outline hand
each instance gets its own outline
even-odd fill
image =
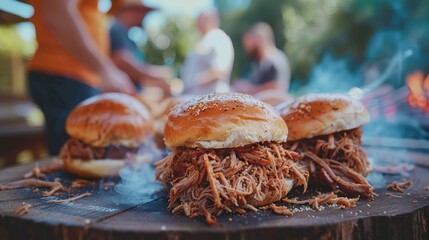
[[[147,66],[147,72],[148,76],[154,79],[163,79],[165,80],[173,78],[172,77],[172,73],[170,68],[162,66],[150,65],[151,66]]]
[[[147,77],[142,79],[141,80],[140,82],[145,86],[154,86],[158,87],[162,89],[165,95],[171,95],[170,86],[167,80],[172,78],[172,73],[170,69],[166,67],[162,66],[150,65],[146,67],[146,71]]]
[[[164,95],[168,96],[171,95],[170,85],[163,79],[145,79],[144,84],[144,86],[153,86],[158,87],[163,90],[164,94]]]
[[[101,83],[100,88],[103,92],[118,92],[130,94],[134,94],[135,92],[135,88],[130,79],[126,74],[115,67],[112,66],[102,73],[100,75],[101,79]]]

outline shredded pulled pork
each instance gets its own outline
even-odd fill
[[[403,198],[403,196],[396,195],[389,192],[385,193],[385,195],[389,197],[399,198]]]
[[[13,214],[18,215],[24,215],[29,213],[32,206],[31,204],[23,202],[22,205],[14,209]]]
[[[88,160],[108,158],[113,159],[122,159],[126,158],[129,153],[136,153],[138,150],[138,148],[129,148],[112,144],[106,147],[96,147],[88,145],[83,142],[76,139],[69,139],[64,145],[61,150],[60,155],[60,159],[75,159]]]
[[[293,212],[285,206],[278,206],[273,203],[270,204],[266,206],[264,206],[259,209],[264,210],[271,210],[275,213],[282,215],[291,216],[293,216]]]
[[[70,188],[80,188],[84,187],[88,185],[95,184],[95,182],[83,179],[77,179],[73,181],[72,182],[70,186]]]
[[[337,189],[347,195],[356,196],[363,196],[371,199],[374,193],[372,186],[368,183],[364,176],[368,175],[369,167],[369,163],[366,154],[360,145],[362,132],[359,127],[351,130],[343,131],[327,135],[319,136],[309,139],[305,139],[298,141],[286,143],[286,147],[303,154],[303,158],[299,162],[303,167],[309,171],[311,181],[316,184],[330,185],[335,190]]]
[[[41,167],[39,167],[38,163],[36,163],[32,170],[28,172],[23,175],[23,178],[33,178],[33,177],[37,178],[41,178],[46,177],[46,174],[52,173],[58,171],[62,169],[63,165],[62,161],[58,159],[54,159],[49,165]]]
[[[298,200],[297,198],[291,199],[287,198],[283,198],[282,201],[286,203],[298,205],[308,205],[314,208],[315,209],[320,210],[320,206],[330,204],[336,204],[340,205],[340,208],[352,208],[356,206],[355,204],[360,199],[358,198],[353,198],[339,197],[334,193],[332,192],[328,194],[321,194],[315,197],[305,200]]]
[[[58,203],[67,202],[72,202],[78,200],[82,198],[91,196],[93,194],[89,192],[87,192],[67,199],[63,199],[49,200],[48,202]]]
[[[303,192],[307,189],[308,173],[300,168],[295,162],[300,157],[297,153],[287,150],[277,143],[266,143],[264,144],[256,144],[240,148],[224,149],[179,148],[164,159],[156,164],[157,168],[156,178],[163,183],[165,188],[170,188],[169,201],[169,207],[173,213],[183,211],[188,217],[205,216],[207,224],[216,225],[215,215],[220,215],[225,211],[243,214],[248,210],[257,211],[256,207],[279,200],[286,195],[289,190],[287,184],[290,179],[294,179],[294,186],[303,186]]]
[[[389,190],[395,191],[398,192],[404,192],[406,188],[407,188],[412,185],[412,181],[410,180],[406,181],[400,182],[394,182],[388,185],[387,188]]]
[[[2,190],[6,190],[20,188],[31,186],[40,187],[45,187],[51,189],[42,193],[42,196],[45,197],[50,196],[59,191],[63,191],[65,189],[63,185],[58,181],[54,181],[52,182],[40,180],[39,179],[29,178],[31,179],[26,179],[13,182],[4,185],[0,185],[0,191]]]

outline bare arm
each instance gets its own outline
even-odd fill
[[[131,52],[127,50],[119,50],[112,53],[112,58],[115,64],[123,71],[129,75],[132,79],[137,80],[144,85],[149,86],[157,86],[161,88],[165,91],[169,91],[169,85],[165,80],[171,76],[167,68],[156,66],[147,65],[137,61]]]
[[[105,89],[111,91],[132,92],[133,90],[131,83],[128,77],[117,69],[109,58],[103,55],[98,49],[94,41],[89,37],[90,35],[78,11],[77,6],[80,0],[45,0],[42,9],[42,14],[48,27],[52,32],[68,53],[80,62],[84,63],[88,68],[97,73],[98,73],[102,80]]]
[[[116,66],[126,73],[133,79],[136,80],[140,79],[143,77],[148,77],[146,73],[142,71],[141,64],[137,63],[134,59],[131,53],[125,50],[121,50],[113,53],[112,54],[112,59]]]

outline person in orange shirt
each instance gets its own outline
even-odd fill
[[[35,27],[38,46],[36,52],[28,65],[28,87],[30,95],[43,112],[45,119],[45,129],[49,155],[57,155],[62,145],[68,138],[65,129],[64,124],[68,114],[78,103],[85,99],[105,91],[112,91],[132,94],[135,91],[131,81],[127,75],[118,69],[109,57],[109,40],[105,14],[98,10],[98,0],[30,0],[29,2],[33,5],[35,12],[31,20]]]

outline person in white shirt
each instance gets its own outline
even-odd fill
[[[181,70],[181,77],[184,82],[184,94],[205,94],[213,92],[222,92],[229,91],[230,78],[234,57],[234,51],[232,42],[230,38],[224,31],[219,28],[219,14],[212,10],[203,12],[199,15],[196,21],[196,26],[202,37],[191,52],[187,56]]]

